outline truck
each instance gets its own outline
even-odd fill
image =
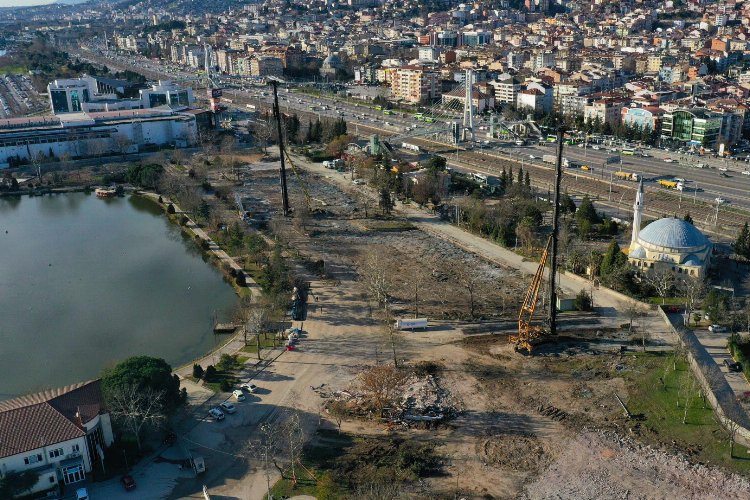
[[[556,155],[546,154],[544,156],[543,154],[542,161],[545,163],[550,163],[555,164],[556,162]]]
[[[657,180],[657,183],[662,186],[671,189],[675,189],[682,190],[682,183],[678,181],[674,180],[669,180],[659,179],[661,180]]]
[[[640,175],[636,173],[632,173],[620,171],[614,173],[614,176],[618,178],[619,179],[631,181],[636,181],[636,182],[640,180]]]
[[[413,319],[397,319],[394,325],[395,329],[400,330],[405,330],[424,329],[428,327],[428,318],[415,318]]]
[[[411,143],[405,142],[403,142],[401,146],[404,150],[405,149],[418,153],[421,151],[419,146]]]

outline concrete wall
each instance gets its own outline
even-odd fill
[[[744,410],[736,400],[733,392],[720,369],[699,341],[692,330],[684,327],[680,323],[675,324],[665,312],[661,306],[657,309],[665,321],[678,337],[680,343],[686,350],[688,362],[722,425],[727,429],[737,428],[735,441],[750,448],[750,420]]]

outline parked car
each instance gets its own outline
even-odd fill
[[[136,487],[136,483],[132,476],[126,474],[126,475],[122,476],[120,480],[121,483],[126,491],[128,491],[132,490]]]
[[[237,389],[233,391],[233,395],[237,401],[243,401],[245,400],[245,396],[244,392],[240,389]]]
[[[727,200],[721,197],[716,197],[715,200],[717,204],[722,204],[726,203]]]
[[[257,389],[257,385],[247,382],[249,383],[243,383],[239,388],[250,393],[255,393]]]
[[[745,170],[741,172],[743,173],[741,174],[746,175],[750,175],[750,171],[749,170]]]
[[[731,359],[727,358],[728,359],[724,359],[724,364],[730,372],[738,372],[742,371],[742,366],[739,362],[735,362]]]
[[[219,421],[223,420],[225,417],[224,413],[218,408],[214,408],[210,409],[208,413],[212,417],[216,420]]]
[[[232,414],[236,412],[236,408],[232,403],[228,402],[225,401],[220,404],[220,407],[222,411],[228,414]]]
[[[78,488],[76,492],[76,500],[89,500],[90,498],[88,492],[86,488]]]
[[[717,324],[713,324],[708,327],[708,330],[713,333],[722,333],[727,331],[727,328],[723,326]]]

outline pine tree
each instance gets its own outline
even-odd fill
[[[531,185],[530,176],[528,171],[526,171],[525,174],[525,185],[528,190],[532,189],[531,188]]]
[[[511,166],[509,167],[508,182],[508,187],[511,187],[513,184],[513,167]]]
[[[524,174],[522,166],[520,167],[519,168],[518,175],[517,179],[518,185],[523,185],[524,178]]]
[[[613,238],[606,252],[600,265],[600,276],[606,276],[620,267],[625,263],[626,259],[625,255],[622,252],[617,242]]]
[[[313,128],[313,124],[311,118],[308,122],[307,132],[305,138],[305,143],[309,144],[310,143],[314,142]]]
[[[507,174],[505,167],[503,167],[502,172],[500,176],[500,179],[503,189],[507,188],[508,179]]]
[[[750,258],[750,229],[748,226],[748,222],[746,222],[738,235],[737,239],[733,246],[734,251],[737,255],[742,256],[746,258]]]

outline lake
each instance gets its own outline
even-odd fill
[[[0,198],[0,365],[3,375],[0,381],[0,399],[98,377],[102,369],[133,355],[149,355],[164,358],[175,367],[208,352],[218,342],[212,331],[212,316],[226,320],[237,299],[232,287],[224,281],[220,272],[204,261],[194,244],[166,219],[159,207],[149,200],[134,196],[101,200],[91,194],[75,193],[36,197]]]

